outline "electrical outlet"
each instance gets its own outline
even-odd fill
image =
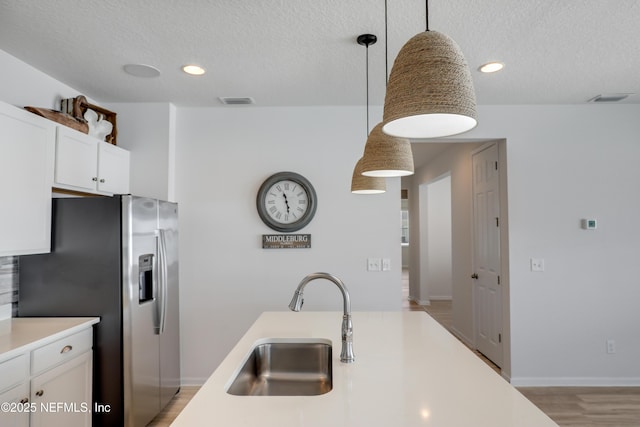
[[[530,258],[530,267],[532,272],[544,272],[545,268],[544,259],[536,258]]]
[[[615,340],[611,339],[608,339],[606,342],[606,350],[607,354],[615,354],[616,352],[616,345]]]
[[[368,258],[367,261],[367,271],[381,271],[381,259],[379,258]]]
[[[391,260],[388,258],[383,258],[382,261],[382,271],[390,271],[391,269]]]

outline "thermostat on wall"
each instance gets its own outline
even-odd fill
[[[593,230],[597,228],[597,220],[595,219],[582,219],[581,222],[582,228],[588,230]]]

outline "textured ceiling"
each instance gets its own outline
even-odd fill
[[[378,36],[378,43],[370,47],[370,104],[383,104],[385,81],[385,0],[264,0],[260,1],[234,0],[55,0],[0,0],[0,48],[90,97],[103,102],[172,102],[180,106],[222,106],[217,97],[253,97],[259,106],[360,105],[365,103],[365,48],[356,43],[357,35],[370,32]],[[479,104],[580,104],[601,93],[640,93],[640,0],[430,0],[430,29],[448,34],[460,45],[471,68]],[[425,5],[423,0],[388,0],[388,68],[403,43],[425,28]],[[128,75],[121,68],[128,63],[142,63],[157,67],[162,73],[159,78],[145,79]],[[495,75],[481,75],[476,67],[490,60],[503,61],[507,68]],[[203,77],[193,77],[180,72],[181,65],[197,62],[208,70]],[[622,103],[639,103],[640,95],[632,95]]]

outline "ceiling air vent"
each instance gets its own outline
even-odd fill
[[[248,105],[255,104],[255,102],[253,98],[249,97],[219,97],[219,101],[220,100],[222,104],[229,105]]]
[[[598,95],[591,99],[587,102],[598,103],[606,103],[617,102],[622,100],[628,97],[632,93],[615,93],[611,94],[604,94]]]

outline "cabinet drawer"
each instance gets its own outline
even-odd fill
[[[0,392],[21,382],[29,377],[28,364],[28,358],[26,354],[23,354],[16,357],[0,363]]]
[[[54,342],[32,351],[32,375],[64,362],[77,356],[91,349],[92,347],[92,329],[89,328]]]

